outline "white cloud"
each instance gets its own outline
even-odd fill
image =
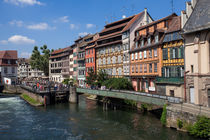
[[[80,34],[79,32],[79,36],[85,36],[89,34],[90,33],[85,32],[81,32]]]
[[[23,25],[23,21],[18,20],[20,21],[14,20],[12,21],[10,21],[9,24],[13,26],[22,27]]]
[[[70,28],[71,30],[76,29],[80,28],[78,26],[74,24],[70,24]]]
[[[56,20],[53,21],[55,22],[68,23],[69,21],[68,16],[65,16],[61,17]]]
[[[52,29],[56,29],[56,27],[51,27],[46,23],[39,23],[37,24],[28,25],[27,27],[28,29],[37,30],[43,30]]]
[[[1,43],[5,44],[10,43],[19,45],[26,44],[34,44],[35,42],[36,41],[25,36],[18,35],[14,35],[9,38],[7,39],[9,40],[4,40],[0,41]]]
[[[1,39],[0,44],[4,45],[8,44],[8,41],[6,40],[2,40]]]
[[[86,24],[86,28],[88,28],[88,29],[96,26],[93,24]]]
[[[18,6],[25,5],[31,5],[29,6],[36,5],[44,5],[44,4],[37,0],[4,0],[4,2],[13,4]]]
[[[23,58],[30,58],[31,54],[32,53],[26,52],[21,52],[20,57]]]

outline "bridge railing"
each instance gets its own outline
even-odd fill
[[[100,91],[115,92],[119,93],[132,94],[143,96],[151,97],[153,98],[157,98],[161,99],[166,100],[170,103],[176,103],[178,104],[183,103],[183,99],[179,97],[175,97],[162,95],[147,93],[143,92],[132,91],[126,90],[115,90],[103,89],[105,90],[97,89],[99,90],[94,89],[82,88],[83,89],[93,90]]]

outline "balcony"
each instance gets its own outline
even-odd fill
[[[156,79],[156,83],[165,84],[184,84],[184,78],[182,77],[157,77]]]

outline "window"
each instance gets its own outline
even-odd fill
[[[144,64],[144,73],[147,73],[147,64]]]
[[[168,58],[168,50],[169,49],[165,48],[163,50],[163,60],[167,60]]]
[[[155,43],[158,43],[159,39],[159,36],[157,34],[155,37]]]
[[[136,61],[138,58],[138,53],[136,51],[135,56]]]
[[[154,51],[154,57],[157,57],[157,48],[155,48]]]
[[[180,77],[184,77],[184,67],[180,67]]]
[[[154,72],[157,72],[157,63],[154,63]]]
[[[106,58],[103,58],[103,64],[106,65]]]
[[[147,58],[147,51],[145,49],[144,54],[144,58]]]
[[[119,55],[118,58],[118,63],[121,63],[121,55]]]
[[[149,37],[147,41],[149,46],[151,43],[151,37]]]
[[[107,64],[111,64],[111,60],[109,56],[107,59],[107,62],[108,60]]]
[[[143,70],[142,65],[142,64],[140,64],[140,73],[142,73],[142,68]]]
[[[4,73],[7,74],[8,72],[8,68],[6,66],[4,69]]]
[[[171,48],[170,51],[170,59],[173,59],[178,58],[178,48]]]
[[[134,53],[132,53],[132,58],[130,59],[134,60]]]
[[[149,50],[149,57],[152,58],[152,50]]]
[[[135,47],[138,48],[138,40],[135,44]]]
[[[149,73],[152,73],[152,64],[149,64]]]
[[[99,58],[98,63],[100,66],[101,64],[101,58]]]
[[[86,55],[88,55],[88,50],[86,50]]]
[[[170,90],[170,96],[173,97],[174,97],[174,90]]]
[[[141,40],[141,47],[145,46],[144,45],[144,40]]]
[[[142,52],[139,52],[139,58],[142,59]]]
[[[116,68],[113,68],[113,75],[116,75]]]
[[[178,50],[178,58],[184,58],[184,47],[182,45]]]
[[[74,64],[77,64],[77,62],[78,61],[74,60]],[[56,67],[56,64],[55,65]]]
[[[112,63],[115,64],[116,62],[116,57],[114,55],[112,58]]]
[[[132,66],[132,73],[134,73],[134,66]]]
[[[195,72],[194,71],[194,68],[192,64],[191,66],[191,73]]]
[[[120,68],[118,68],[118,75],[122,75],[122,69]]]
[[[136,73],[138,73],[138,65],[136,65]]]

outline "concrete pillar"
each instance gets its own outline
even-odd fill
[[[69,92],[69,102],[72,103],[78,103],[78,94],[76,92],[76,87],[70,87]]]

